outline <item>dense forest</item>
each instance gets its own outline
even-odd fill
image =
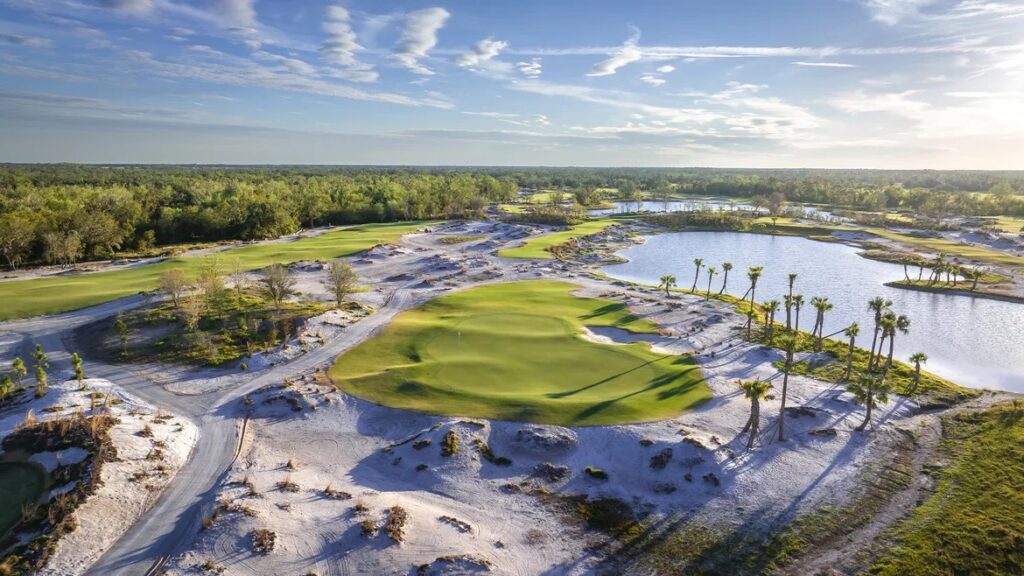
[[[511,201],[520,190],[555,189],[576,192],[577,199],[599,202],[603,195],[632,199],[687,194],[748,198],[781,194],[789,201],[825,204],[867,210],[909,210],[936,217],[947,215],[1024,215],[1024,172],[938,171],[531,168],[236,166],[154,166],[4,165],[0,167],[0,259],[7,267],[44,262],[68,264],[81,259],[106,257],[127,251],[143,252],[157,246],[182,243],[271,238],[312,226],[460,216],[479,212],[489,203]]]

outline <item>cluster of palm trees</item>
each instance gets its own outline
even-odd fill
[[[946,255],[940,252],[936,258],[929,263],[924,263],[919,265],[918,281],[920,281],[925,267],[930,268],[928,283],[929,287],[941,281],[945,274],[945,281],[947,285],[957,286],[961,276],[966,280],[972,280],[971,290],[976,290],[978,282],[985,272],[981,269],[963,266],[955,262],[946,260]],[[905,265],[904,269],[908,282],[910,279]]]
[[[815,320],[810,335],[813,341],[813,350],[820,353],[826,339],[841,332],[848,341],[846,368],[842,379],[857,402],[865,407],[865,419],[856,429],[862,432],[870,422],[873,409],[888,402],[891,386],[886,378],[892,366],[896,336],[909,332],[910,318],[892,311],[892,302],[881,297],[872,298],[868,303],[868,310],[873,313],[874,322],[872,344],[865,370],[854,379],[853,363],[860,326],[855,322],[839,332],[824,334],[826,314],[835,308],[828,298],[816,296],[806,300],[802,294],[793,294],[798,273],[788,274],[788,292],[781,301],[774,299],[763,302],[760,314],[755,305],[756,288],[764,270],[763,266],[751,266],[747,272],[749,287],[741,299],[741,303],[747,303],[745,313],[747,317],[746,329],[748,340],[752,337],[753,323],[763,312],[765,337],[769,346],[778,344],[785,353],[780,411],[778,421],[778,438],[785,441],[785,415],[789,378],[800,336],[800,312],[808,302],[815,312]],[[751,416],[741,434],[749,433],[748,447],[752,446],[759,429],[759,401],[767,395],[773,384],[759,380],[737,382],[746,398],[751,401]],[[921,351],[909,357],[915,366],[914,382],[909,392],[914,393],[921,379],[921,364],[927,361],[927,356]],[[784,334],[776,336],[776,313],[785,308],[786,325]],[[691,292],[695,293],[704,261],[695,257],[694,264],[696,269]],[[661,276],[659,287],[664,287],[667,295],[670,288],[677,284],[673,275]],[[715,267],[707,267],[708,277],[706,299],[710,299],[712,278],[719,273]],[[724,292],[732,264],[726,261],[722,266],[724,278],[719,294]]]

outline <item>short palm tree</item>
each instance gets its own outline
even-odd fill
[[[790,310],[792,306],[793,290],[795,281],[798,277],[798,273],[788,273],[788,293],[786,301],[786,312],[787,316],[786,323],[787,330],[791,330],[791,321]]]
[[[754,308],[756,286],[763,270],[763,266],[753,266],[748,269],[748,278],[751,284],[749,291],[750,293],[750,311],[752,312]],[[748,314],[747,330],[748,334],[748,339],[750,334],[753,316]]]
[[[870,367],[873,363],[877,340],[881,326],[882,317],[892,304],[892,302],[881,297],[875,297],[870,300],[867,305],[869,312],[873,312],[874,318],[874,330],[871,349],[869,355],[868,364]]]
[[[862,432],[870,422],[873,409],[888,402],[888,398],[891,388],[884,378],[873,375],[862,375],[859,380],[847,384],[847,391],[851,393],[857,403],[865,406],[866,411],[865,420],[855,429]]]
[[[919,383],[921,375],[921,365],[927,362],[928,356],[923,352],[916,352],[910,356],[909,360],[915,365],[915,374],[913,384],[909,393],[913,393],[916,389]]]
[[[795,316],[793,330],[798,333],[799,330],[800,316],[800,312],[805,302],[804,297],[798,294],[792,297],[792,301],[795,312]]]
[[[714,266],[710,266],[707,270],[708,278],[708,286],[706,296],[706,301],[709,301],[711,292],[710,291],[713,277],[718,274],[717,270]]]
[[[788,333],[780,339],[780,344],[786,353],[785,361],[783,371],[783,384],[781,398],[781,405],[779,415],[779,431],[778,440],[785,441],[784,424],[786,403],[788,391],[788,380],[792,367],[796,345],[797,344],[796,335],[792,333]]]
[[[766,302],[762,305],[765,313],[765,325],[766,323],[769,339],[768,345],[772,345],[774,342],[774,335],[775,315],[780,307],[780,302],[774,299]]]
[[[738,385],[743,392],[745,397],[751,402],[751,411],[749,419],[740,434],[749,432],[750,433],[747,445],[747,449],[752,447],[759,431],[759,401],[767,396],[768,392],[772,387],[771,383],[767,381],[761,381],[759,378],[752,381],[737,381]]]
[[[703,258],[694,258],[694,264],[696,268],[694,281],[691,289],[691,293],[695,293],[696,287],[699,277],[700,270],[703,266]]]
[[[902,315],[897,315],[889,334],[889,348],[887,358],[883,372],[886,374],[891,367],[894,353],[894,342],[897,331],[898,332],[905,334],[909,333],[910,321],[909,317]]]
[[[844,375],[844,381],[849,381],[852,371],[852,367],[855,351],[855,340],[859,333],[860,329],[858,323],[854,322],[844,330],[844,334],[849,340],[849,344],[847,356],[847,364],[846,371]]]
[[[725,262],[722,264],[723,274],[723,284],[718,294],[723,294],[727,286],[728,277],[729,271],[732,271],[733,265],[729,262]]]
[[[667,298],[670,294],[669,289],[676,286],[676,279],[674,275],[663,275],[660,279],[659,287],[664,287]]]

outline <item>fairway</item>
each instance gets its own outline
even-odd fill
[[[20,462],[0,463],[0,538],[21,519],[21,506],[26,503],[35,502],[40,496],[45,488],[46,474],[41,467],[33,464]]]
[[[121,270],[15,281],[0,282],[0,320],[64,312],[98,304],[156,288],[160,275],[169,269],[180,268],[189,273],[196,271],[203,258],[197,257],[176,257],[159,263]],[[360,225],[332,231],[318,236],[283,242],[269,242],[246,245],[222,251],[218,255],[227,272],[236,258],[244,270],[260,269],[274,263],[288,263],[305,260],[323,260],[352,255],[380,243],[394,243],[403,235],[429,224],[429,222],[404,222],[398,223]]]
[[[440,414],[569,425],[592,425],[647,421],[669,418],[711,397],[710,391],[691,357],[654,353],[647,344],[611,345],[593,343],[579,336],[584,325],[613,326],[637,333],[656,333],[655,325],[631,315],[623,303],[571,296],[577,285],[558,281],[529,281],[486,286],[444,296],[398,316],[380,335],[340,357],[329,373],[335,383],[348,393],[383,405]]]
[[[598,233],[616,222],[606,219],[585,222],[566,230],[552,233],[527,240],[525,244],[519,247],[498,251],[499,256],[509,258],[532,259],[552,259],[553,255],[548,251],[550,247],[564,243],[575,237],[587,236]]]

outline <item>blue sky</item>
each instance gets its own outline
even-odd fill
[[[0,162],[268,163],[946,168],[1024,169],[1024,2],[1018,0],[594,1],[309,2],[269,0],[0,0]]]

